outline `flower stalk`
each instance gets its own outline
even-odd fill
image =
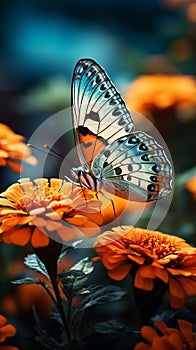
[[[152,290],[150,291],[145,290],[137,288],[134,286],[134,282],[136,273],[135,269],[133,268],[130,272],[132,279],[134,295],[136,305],[140,315],[140,327],[149,323],[150,318],[156,314],[160,307],[164,296],[168,288],[168,285],[158,278],[154,279],[154,286]]]
[[[63,327],[67,336],[68,342],[71,340],[69,327],[67,319],[64,310],[60,293],[58,284],[57,269],[58,266],[57,263],[62,248],[62,244],[53,240],[50,239],[49,244],[47,247],[37,248],[34,247],[34,251],[35,253],[44,264],[50,278],[54,293],[55,293],[56,301],[56,305],[57,307],[62,321]]]

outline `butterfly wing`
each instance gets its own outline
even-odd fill
[[[77,147],[78,154],[80,162],[84,170],[88,171],[93,159],[101,150],[121,137],[129,134],[134,131],[134,124],[130,114],[126,107],[125,103],[105,72],[93,59],[81,59],[76,65],[73,75],[72,84],[72,113],[74,129],[75,140]]]
[[[109,145],[99,153],[92,163],[92,171],[96,177],[102,179],[103,187],[107,190],[113,192],[120,197],[136,201],[152,201],[164,196],[172,190],[172,167],[163,149],[154,139],[154,138],[143,132],[138,131],[117,140],[111,145]]]

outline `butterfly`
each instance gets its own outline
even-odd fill
[[[80,165],[78,168],[72,168],[72,173],[75,183],[88,189],[101,193],[105,190],[122,198],[143,202],[155,201],[169,193],[172,188],[172,167],[161,145],[159,145],[153,137],[142,131],[136,131],[134,121],[121,96],[102,67],[92,59],[85,58],[79,60],[75,67],[73,74],[71,95],[73,124],[75,141]]]

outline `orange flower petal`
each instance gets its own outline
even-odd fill
[[[29,239],[30,241],[31,231],[29,227],[23,227],[16,229],[12,229],[3,233],[4,234],[0,235],[1,241],[3,241],[5,243],[11,244],[15,244],[20,246],[24,246],[28,243]]]
[[[58,228],[58,233],[61,239],[66,242],[74,239],[79,236],[80,236],[80,231],[75,228],[71,227],[63,226],[59,229]]]
[[[36,248],[48,246],[49,242],[49,240],[48,236],[37,228],[36,227],[33,233],[31,241],[33,246],[34,247]]]
[[[19,349],[14,346],[8,345],[3,345],[5,346],[1,346],[1,350],[17,350]]]
[[[183,306],[185,299],[186,295],[184,290],[180,282],[179,281],[172,278],[169,279],[170,298],[170,303],[173,309],[174,308],[179,308]]]
[[[7,321],[6,317],[5,317],[2,315],[0,315],[0,328],[7,323]]]
[[[7,162],[7,163],[14,172],[19,173],[21,172],[21,168],[22,168],[20,164],[15,161],[9,159]]]
[[[80,231],[87,237],[91,238],[98,234],[99,234],[100,230],[100,229],[97,225],[97,224],[89,220],[86,224],[83,225],[83,227],[80,227]]]
[[[153,329],[149,326],[143,326],[141,330],[141,334],[143,338],[144,338],[150,342],[152,342],[155,337],[157,337],[157,334],[154,329]]]
[[[127,257],[132,261],[140,265],[143,265],[145,261],[145,258],[140,256],[130,255],[128,253]]]
[[[130,272],[131,266],[130,264],[123,264],[125,265],[121,265],[114,268],[115,269],[110,270],[108,274],[112,279],[120,281],[121,280],[126,277],[129,272]]]
[[[182,343],[180,338],[176,331],[175,333],[170,334],[170,336],[166,337],[158,337],[158,336],[154,339],[153,344],[154,349],[167,350],[177,350],[182,349]]]
[[[162,333],[163,334],[168,335],[166,334],[170,334],[168,332],[168,328],[166,324],[162,321],[158,321],[154,322],[154,324]]]
[[[154,286],[153,280],[149,278],[143,278],[140,274],[140,269],[142,268],[139,268],[136,274],[134,282],[134,287],[148,291],[151,291],[153,288],[153,284]]]
[[[167,271],[165,269],[157,268],[151,265],[146,265],[148,266],[142,266],[140,269],[140,273],[141,277],[146,278],[158,278],[162,280],[163,282],[168,283],[169,278],[168,275]]]
[[[15,206],[13,203],[4,198],[0,198],[0,206],[9,207],[14,208]]]
[[[134,350],[149,350],[149,346],[146,344],[142,342],[138,343],[134,348]]]
[[[20,219],[18,216],[14,216],[16,217],[12,216],[14,217],[8,218],[5,220],[3,222],[1,226],[1,231],[0,229],[1,233],[2,231],[6,231],[15,226],[19,223]]]
[[[187,342],[187,343],[191,344],[193,340],[192,329],[193,329],[193,325],[190,323],[184,320],[178,320],[178,325],[179,323],[180,330]],[[196,338],[196,335],[195,336]]]
[[[46,222],[46,229],[50,232],[54,231],[58,231],[58,229],[62,227],[62,223],[60,222],[48,220]]]
[[[14,202],[18,203],[19,198],[23,197],[22,196],[22,192],[20,187],[18,183],[11,185],[6,192],[1,193],[1,196],[6,198]]]
[[[16,334],[16,330],[14,326],[10,324],[7,324],[3,326],[0,329],[0,342],[4,342],[5,341],[7,337],[11,337],[15,335]]]
[[[196,295],[196,278],[193,279],[189,278],[178,277],[178,280],[181,284],[187,295]]]
[[[1,350],[19,350],[17,347],[13,346],[6,345],[8,346],[1,346]]]

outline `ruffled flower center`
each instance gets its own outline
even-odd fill
[[[126,248],[126,249],[130,249],[133,250],[133,245],[137,245],[149,251],[154,255],[155,255],[160,259],[162,259],[167,256],[173,254],[177,253],[177,248],[174,241],[170,237],[162,235],[156,234],[146,234],[142,233],[142,234],[133,235],[133,239],[123,238],[123,242]]]
[[[71,206],[72,200],[68,200],[62,190],[62,183],[58,183],[58,185],[49,187],[47,179],[36,179],[34,184],[27,180],[29,179],[20,179],[20,187],[22,191],[22,196],[21,200],[17,204],[17,209],[21,209],[27,212],[31,215],[37,215],[45,213],[49,213],[53,211],[54,208],[59,208],[63,206],[64,210],[66,207],[66,212],[69,213],[73,210],[73,206]]]

